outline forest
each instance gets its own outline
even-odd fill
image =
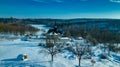
[[[3,24],[1,22],[0,27],[0,33],[3,34],[8,34],[21,35],[26,35],[24,34],[29,33],[33,34],[37,31],[40,30],[29,25],[19,24],[15,23],[11,23]]]

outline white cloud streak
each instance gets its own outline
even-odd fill
[[[54,2],[61,3],[65,1],[71,1],[69,0],[32,0],[34,1],[44,3]],[[89,1],[87,0],[78,0],[81,1]],[[70,0],[73,1],[78,1],[76,0]]]
[[[109,0],[112,2],[120,3],[120,0]]]

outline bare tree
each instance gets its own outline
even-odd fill
[[[56,36],[52,36],[52,38],[50,35],[50,38],[47,38],[46,43],[46,49],[51,56],[51,61],[55,60],[54,59],[54,56],[58,53],[60,53],[63,46],[61,45],[63,44],[60,44]]]
[[[79,63],[79,67],[80,65],[82,56],[90,52],[90,50],[89,45],[86,44],[76,43],[76,47],[75,45],[73,53],[78,57]]]
[[[52,63],[54,60],[54,56],[62,51],[63,45],[63,44],[59,42],[58,36],[54,35],[49,35],[51,36],[47,36],[46,40],[46,44],[44,44],[40,43],[39,46],[44,46],[42,47],[46,49],[44,49],[40,50],[40,53],[46,53],[51,55],[51,59]]]
[[[64,45],[60,44],[59,37],[60,32],[57,28],[56,25],[54,28],[49,30],[47,35],[45,36],[47,37],[46,40],[46,46],[45,46],[47,51],[51,56],[51,61],[55,60],[54,59],[54,56],[60,52],[61,52],[63,46]]]

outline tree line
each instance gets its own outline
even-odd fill
[[[0,24],[0,33],[3,34],[1,33],[6,34],[12,34],[19,35],[23,35],[28,32],[32,34],[36,32],[37,30],[38,32],[38,29],[33,27],[29,25],[20,24],[14,23],[8,23],[6,24]]]

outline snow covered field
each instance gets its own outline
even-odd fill
[[[45,25],[30,25],[37,28],[41,30],[36,33],[36,34],[40,35],[41,34],[44,32],[47,32],[48,31],[50,27],[46,27]]]
[[[54,59],[54,62],[49,61],[51,60],[51,59],[50,55],[46,53],[40,53],[40,50],[45,49],[43,48],[38,46],[39,42],[38,40],[37,42],[31,41],[21,41],[21,39],[17,38],[19,39],[11,40],[4,40],[0,41],[0,67],[77,67],[78,63],[78,61],[77,57],[71,55],[73,54],[71,53],[67,51],[66,51],[62,53],[57,54]],[[109,58],[109,60],[107,59],[99,61],[98,58],[98,56],[94,56],[93,58],[96,62],[94,66],[92,66],[91,60],[89,59],[82,59],[81,63],[81,67],[116,67],[120,67],[120,62],[114,61],[114,58],[112,57]],[[28,60],[26,61],[22,61],[17,59],[17,56],[21,54],[25,54],[28,55]],[[100,49],[96,49],[96,47],[93,49],[95,49],[95,53],[96,55],[100,53],[101,51]],[[32,25],[38,28],[42,28],[48,30],[48,28],[44,28],[42,25],[42,27],[38,25]],[[116,53],[115,56],[117,55]],[[118,57],[120,57],[119,55]]]

